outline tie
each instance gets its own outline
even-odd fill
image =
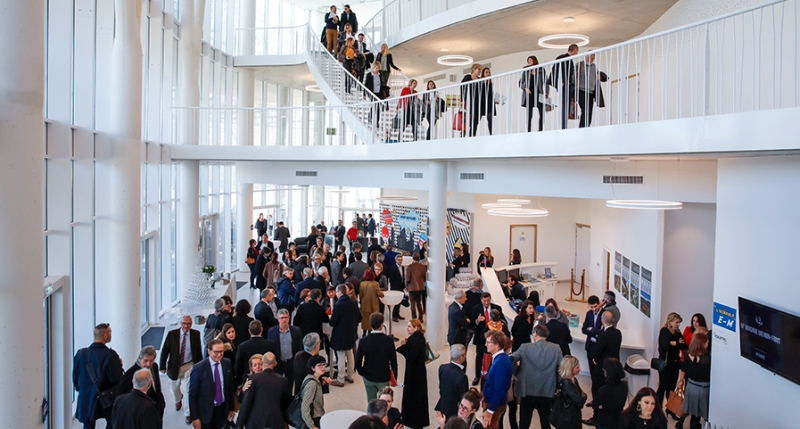
[[[215,363],[215,375],[214,373],[215,381],[215,396],[214,401],[216,406],[222,405],[223,401],[222,386],[219,369],[219,363]]]
[[[180,349],[180,364],[182,365],[186,361],[185,357],[186,345],[186,334],[182,332],[182,337]]]
[[[489,310],[489,309],[487,306],[485,309],[485,322],[487,325],[490,319]]]

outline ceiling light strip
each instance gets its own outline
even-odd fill
[[[682,209],[682,203],[673,201],[647,200],[608,200],[606,203],[606,207],[626,209],[651,210],[675,210]]]

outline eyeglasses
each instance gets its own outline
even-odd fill
[[[472,411],[472,408],[464,405],[463,403],[459,403],[458,406],[459,409],[462,409],[466,411]]]
[[[319,367],[323,368],[327,367],[327,364],[325,363],[318,363],[320,364],[316,364],[315,367]]]
[[[224,353],[224,350],[209,350],[209,353],[212,354],[220,354]]]

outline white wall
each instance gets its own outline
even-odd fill
[[[692,314],[701,313],[705,316],[707,323],[711,323],[713,300],[716,209],[715,204],[684,204],[682,210],[665,211],[664,228],[664,248],[662,285],[662,303],[663,315],[675,311],[683,317],[683,326],[690,325]]]
[[[617,303],[621,313],[618,327],[629,329],[646,347],[645,357],[649,359],[653,354],[654,346],[661,323],[661,291],[663,239],[664,229],[664,213],[660,211],[614,209],[606,207],[604,200],[591,200],[591,269],[587,271],[587,296],[593,294],[600,297],[605,289],[602,273],[602,259],[603,247],[611,252],[611,270],[613,275],[615,251],[619,252],[638,264],[651,270],[653,274],[652,289],[651,318],[646,317],[639,309],[634,307],[623,297],[617,294]]]
[[[732,158],[719,161],[714,292],[714,300],[733,308],[737,308],[737,298],[741,296],[796,315],[800,314],[800,292],[793,272],[800,252],[800,225],[797,221],[800,205],[800,156],[778,156],[755,158]],[[740,356],[739,332],[733,333],[715,325],[714,336],[721,335],[727,339],[727,344],[718,338],[713,338],[710,420],[719,426],[741,428],[789,428],[798,426],[795,410],[800,402],[800,386],[773,374]]]
[[[510,225],[537,224],[537,250],[539,262],[557,262],[558,266],[553,272],[561,279],[569,279],[569,269],[574,267],[576,218],[578,200],[567,198],[531,198],[530,208],[536,208],[540,205],[549,211],[549,216],[540,218],[513,218],[490,216],[485,209],[481,208],[481,204],[495,202],[500,198],[514,198],[514,196],[494,194],[476,194],[475,199],[472,256],[475,261],[479,251],[486,247],[490,247],[495,258],[495,266],[505,266],[509,259],[509,243]]]

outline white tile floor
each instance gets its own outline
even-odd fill
[[[325,407],[326,411],[341,409],[352,409],[365,411],[367,403],[365,390],[361,378],[356,375],[354,384],[347,384],[342,388],[331,387],[331,392],[325,396]],[[435,425],[435,413],[433,409],[438,399],[438,366],[446,362],[449,355],[449,348],[445,347],[439,351],[441,355],[440,359],[427,366],[427,375],[429,390],[429,413],[432,425]],[[170,380],[162,374],[162,384],[167,407],[164,417],[164,429],[177,429],[189,427],[185,424],[183,411],[174,411],[174,397],[170,389]],[[581,313],[585,312],[586,304],[574,302],[566,302],[565,298],[570,294],[567,283],[561,283],[556,286],[556,298],[562,308],[566,308],[573,312]],[[591,383],[588,377],[578,376],[579,382],[583,389],[591,396],[590,389]],[[395,406],[401,410],[403,388],[395,388]],[[402,384],[405,360],[400,355],[399,360],[398,382]],[[249,289],[243,288],[239,298],[246,298],[255,303],[255,294],[250,293]],[[394,334],[399,337],[406,336],[401,324],[394,324]],[[471,369],[474,361],[474,347],[469,347],[470,376],[472,373]],[[410,309],[402,308],[401,313],[405,318],[410,319]],[[539,429],[538,416],[534,415],[532,429]],[[591,409],[584,408],[583,418],[591,418]],[[102,421],[97,424],[97,429],[104,429],[106,424]],[[77,429],[82,427],[76,420],[72,428]],[[506,429],[510,427],[506,418],[504,425]],[[168,331],[176,326],[167,326]]]

